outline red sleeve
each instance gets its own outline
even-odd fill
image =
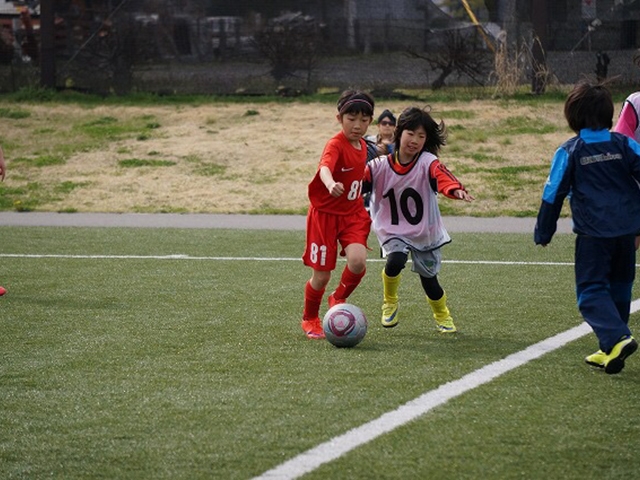
[[[449,171],[447,167],[438,160],[435,160],[431,163],[429,173],[431,178],[436,180],[437,187],[437,191],[450,198],[457,198],[453,196],[453,191],[458,189],[466,191],[464,187],[456,177]]]
[[[363,181],[370,183],[371,183],[371,173],[369,165],[367,164],[365,167]]]
[[[338,141],[337,143],[333,138],[327,142],[324,149],[319,163],[319,167],[326,166],[333,172],[335,168],[336,163],[340,153]]]

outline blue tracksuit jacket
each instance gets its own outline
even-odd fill
[[[599,130],[582,129],[578,135],[570,139],[558,148],[553,159],[549,176],[543,191],[542,202],[538,215],[534,235],[535,244],[548,244],[555,232],[564,199],[569,195],[573,222],[574,233],[603,238],[611,238],[640,232],[640,144],[625,136],[605,129]]]

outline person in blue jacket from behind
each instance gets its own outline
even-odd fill
[[[635,278],[635,236],[640,230],[640,144],[622,134],[611,132],[614,107],[610,92],[604,85],[581,81],[569,93],[564,106],[564,115],[570,127],[577,135],[569,139],[556,150],[544,190],[534,232],[534,240],[537,245],[547,246],[554,235],[564,200],[568,196],[576,239],[575,244],[575,274],[577,302],[580,313],[593,330],[599,341],[599,350],[585,358],[586,363],[603,369],[607,374],[617,374],[624,368],[626,359],[639,348],[628,326],[633,282]]]

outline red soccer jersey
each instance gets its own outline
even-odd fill
[[[308,196],[313,207],[322,212],[338,215],[348,215],[365,208],[361,195],[362,182],[367,156],[366,143],[361,138],[359,150],[352,145],[343,133],[339,132],[328,141],[324,149],[316,174],[308,187]],[[331,170],[334,181],[342,183],[345,189],[344,193],[338,197],[332,197],[320,177],[319,173],[322,166],[326,166]]]

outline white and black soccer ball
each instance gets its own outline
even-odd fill
[[[328,310],[323,319],[323,329],[327,340],[336,347],[354,347],[362,341],[366,334],[368,326],[368,322],[362,310],[353,304],[344,303],[338,304]]]

